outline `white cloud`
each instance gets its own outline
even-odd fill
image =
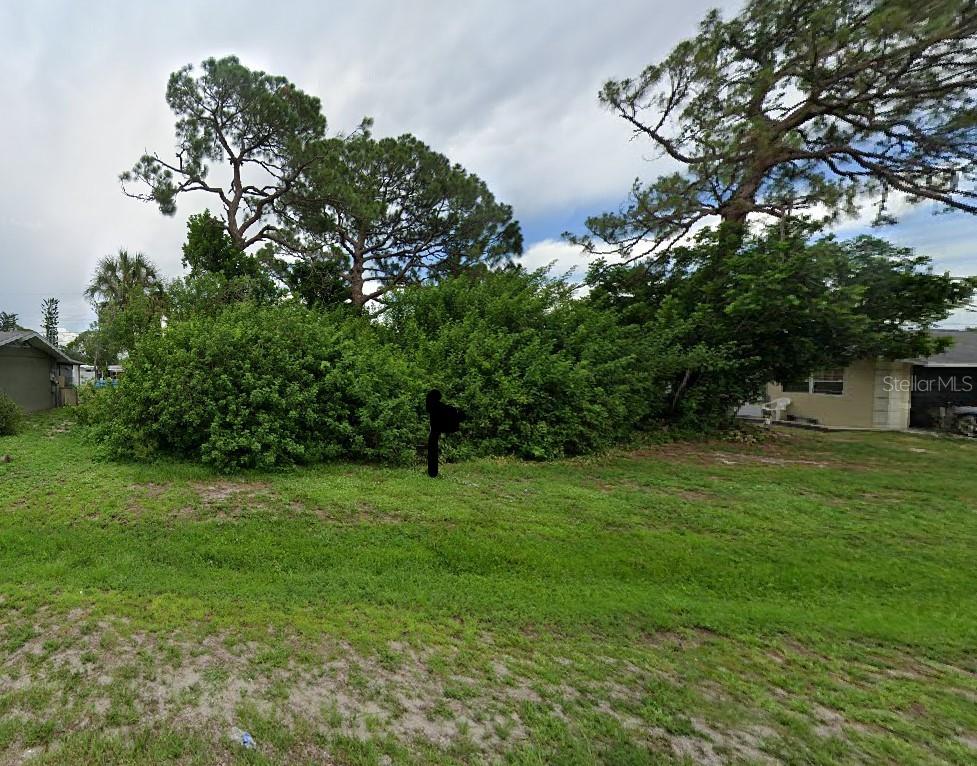
[[[599,256],[586,254],[583,249],[564,240],[546,239],[534,243],[527,248],[522,256],[515,260],[529,270],[548,268],[548,274],[555,278],[565,278],[572,283],[576,283],[575,294],[578,298],[590,293],[590,287],[582,282],[587,273],[589,265],[599,257],[603,257],[608,263],[620,260],[612,256]]]
[[[622,0],[610,6],[597,0],[529,0],[516,6],[481,0],[461,4],[440,0],[417,3],[366,2],[345,6],[298,0],[269,6],[253,0],[151,4],[113,0],[83,4],[66,1],[41,4],[0,3],[0,42],[9,71],[0,81],[0,102],[9,118],[0,123],[0,176],[13,181],[0,187],[0,309],[19,313],[25,323],[38,326],[43,297],[60,297],[64,325],[76,331],[86,328],[93,314],[81,294],[98,259],[122,247],[145,252],[169,277],[178,274],[186,216],[214,202],[205,195],[181,200],[177,218],[164,218],[152,207],[122,197],[116,177],[148,148],[164,152],[173,145],[173,117],[163,100],[168,75],[177,67],[236,52],[246,65],[286,76],[321,99],[332,130],[351,131],[365,114],[375,117],[378,135],[411,132],[485,179],[499,199],[513,205],[519,220],[605,209],[608,200],[622,200],[634,177],[655,174],[642,157],[649,147],[630,139],[625,124],[599,107],[595,94],[605,78],[632,75],[691,33],[713,0],[650,7],[644,0]]]
[[[521,257],[517,258],[518,263],[530,270],[549,267],[551,276],[561,276],[568,273],[573,281],[579,281],[585,274],[591,258],[585,255],[581,248],[564,241],[553,239],[545,239],[529,246]]]
[[[60,297],[62,322],[73,331],[83,330],[94,317],[81,294],[98,259],[122,247],[145,252],[168,277],[179,274],[186,216],[214,203],[205,195],[181,200],[179,214],[172,219],[121,195],[116,177],[146,149],[168,150],[173,144],[173,117],[164,101],[167,76],[182,65],[236,52],[246,65],[289,77],[301,88],[320,97],[332,131],[351,131],[365,114],[373,116],[380,136],[410,132],[484,178],[536,239],[521,261],[531,266],[555,260],[554,274],[576,267],[576,279],[586,272],[586,261],[574,247],[555,238],[566,224],[540,225],[538,221],[565,221],[611,208],[624,199],[635,176],[651,181],[662,166],[645,162],[649,144],[632,138],[625,123],[599,107],[595,93],[606,78],[632,76],[695,31],[698,20],[715,4],[734,9],[740,0],[650,4],[645,0],[528,0],[517,5],[491,1],[395,3],[372,0],[346,5],[293,0],[272,6],[252,0],[216,0],[212,2],[134,3],[121,0],[87,3],[0,3],[0,43],[8,69],[0,82],[0,102],[9,118],[0,122],[0,176],[7,180],[0,189],[0,310],[17,312],[24,324],[39,327],[41,299]],[[937,218],[922,224],[884,230],[880,235],[918,248],[957,273],[977,273],[977,223]],[[839,228],[845,235],[868,223],[864,217]]]

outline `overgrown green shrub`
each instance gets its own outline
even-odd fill
[[[572,299],[570,286],[542,274],[514,270],[455,278],[434,286],[411,287],[394,298],[381,330],[416,365],[427,386],[440,388],[448,401],[462,408],[469,416],[460,439],[448,439],[447,446],[458,454],[513,454],[536,459],[584,453],[610,445],[632,433],[659,409],[662,393],[654,351],[639,328],[619,325],[611,312],[602,312]]]
[[[82,384],[79,388],[79,405],[76,409],[76,415],[79,423],[83,425],[95,425],[106,422],[111,418],[114,405],[115,386],[108,386],[98,389],[93,381]]]
[[[166,454],[207,462],[220,469],[276,466],[338,458],[406,462],[426,436],[425,391],[437,387],[468,415],[459,436],[445,440],[445,454],[451,457],[510,454],[536,459],[587,453],[623,440],[661,413],[666,392],[662,381],[675,373],[653,334],[619,320],[617,314],[571,298],[571,287],[541,274],[516,270],[448,279],[438,285],[409,288],[394,296],[387,312],[376,322],[340,311],[322,313],[290,303],[267,307],[239,303],[210,315],[198,314],[140,339],[117,390],[99,391],[84,404],[82,420],[95,423],[98,437],[113,455],[140,458]]]
[[[15,401],[3,392],[0,392],[0,436],[7,435],[13,435],[17,433],[23,421],[24,414],[23,411]]]
[[[410,376],[407,362],[393,349],[382,345],[366,321],[335,318],[291,304],[263,308],[239,303],[212,317],[200,317],[170,325],[165,331],[143,339],[127,362],[126,372],[98,429],[113,455],[142,457],[162,453],[201,460],[223,470],[245,467],[267,467],[339,457],[402,462],[411,455],[422,425],[417,408],[424,394]]]

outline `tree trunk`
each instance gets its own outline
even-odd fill
[[[676,411],[688,384],[692,373],[692,369],[686,369],[683,376],[682,380],[676,388],[669,410],[669,414],[674,414]]]
[[[362,308],[366,302],[364,292],[365,281],[364,277],[365,259],[364,253],[365,241],[365,232],[361,231],[358,237],[351,261],[352,261],[349,274],[350,282],[350,288],[352,304],[358,308]]]
[[[227,231],[235,247],[243,251],[245,238],[237,220],[237,216],[243,196],[241,180],[241,171],[240,162],[231,157],[231,162],[233,170],[232,189],[232,195],[226,206],[227,224]]]
[[[766,162],[752,169],[720,212],[721,223],[728,232],[731,239],[730,244],[735,243],[737,248],[741,243],[746,232],[747,217],[755,208],[756,196],[767,168]]]

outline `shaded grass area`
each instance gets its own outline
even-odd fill
[[[757,444],[722,442],[662,445],[589,459],[546,463],[487,460],[447,466],[437,482],[418,471],[343,464],[226,479],[186,464],[123,465],[95,462],[83,433],[61,412],[32,419],[26,434],[0,439],[0,452],[13,456],[0,472],[0,759],[19,763],[26,753],[42,762],[412,762],[619,763],[719,762],[972,762],[977,755],[977,605],[973,589],[977,536],[977,446],[967,441],[895,434],[783,432]],[[247,727],[260,743],[256,751],[241,750],[225,733],[231,725]]]

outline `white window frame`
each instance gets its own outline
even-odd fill
[[[829,396],[837,397],[844,396],[847,385],[847,368],[825,368],[814,372],[807,377],[807,391],[788,391],[781,386],[782,390],[785,394],[796,393],[806,393],[810,395]],[[814,388],[815,382],[822,382],[841,383],[841,391],[837,392],[815,391]],[[825,373],[833,373],[838,370],[842,371],[839,379],[825,377]]]

